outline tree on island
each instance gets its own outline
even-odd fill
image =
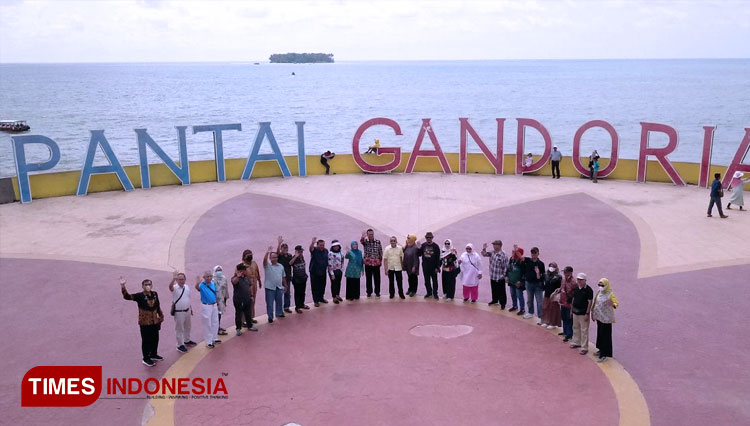
[[[322,53],[288,53],[284,54],[274,54],[270,55],[269,59],[271,63],[333,63],[334,61],[332,52],[328,54]]]

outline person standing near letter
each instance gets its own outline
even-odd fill
[[[328,265],[328,250],[326,249],[324,240],[318,240],[317,237],[313,237],[311,244],[309,248],[311,254],[310,269],[309,267],[312,293],[314,306],[319,307],[321,303],[329,303],[324,297],[326,284],[326,280]]]
[[[424,279],[424,283],[426,290],[425,298],[433,297],[437,300],[439,297],[437,275],[441,268],[440,253],[441,251],[439,245],[433,242],[433,232],[427,232],[425,236],[426,242],[422,243],[419,249],[419,254],[422,259],[422,266]]]
[[[320,160],[321,164],[325,167],[326,171],[325,174],[328,175],[330,174],[330,167],[327,160],[331,160],[335,157],[335,153],[334,153],[329,150],[325,151],[322,155],[321,153]]]
[[[142,341],[141,348],[142,348],[143,364],[150,367],[154,366],[156,361],[160,361],[164,358],[157,354],[159,339],[159,331],[164,318],[160,305],[158,295],[155,291],[152,291],[152,281],[148,279],[142,280],[142,286],[143,292],[133,294],[129,294],[126,289],[126,282],[125,278],[121,276],[120,281],[122,295],[125,300],[131,300],[136,302],[138,306],[138,321]]]
[[[246,266],[243,262],[236,266],[236,270],[231,280],[234,289],[233,294],[233,303],[235,310],[235,315],[236,335],[239,336],[242,334],[242,316],[249,317],[252,303],[251,284],[250,280],[247,276]],[[253,331],[259,330],[250,323],[248,323],[248,330]]]
[[[190,299],[190,287],[185,285],[186,281],[186,277],[184,273],[179,273],[175,271],[172,280],[169,284],[169,289],[172,294],[172,303],[170,312],[175,321],[175,332],[177,343],[177,351],[183,353],[187,353],[186,342],[190,342],[191,320],[192,313]],[[175,288],[175,282],[178,284]]]
[[[373,229],[368,229],[362,235],[360,241],[364,254],[364,259],[367,297],[371,297],[373,290],[372,281],[374,280],[374,288],[376,297],[380,297],[380,267],[382,263],[383,255],[383,249],[380,240],[375,240]]]
[[[560,179],[560,169],[559,165],[562,158],[562,153],[558,149],[557,145],[554,145],[550,156],[552,175],[553,179],[556,178]]]
[[[714,176],[715,179],[712,183],[710,195],[710,201],[707,213],[707,217],[712,217],[712,212],[714,204],[716,204],[718,210],[721,218],[727,218],[728,216],[724,215],[722,208],[721,199],[724,195],[722,185],[720,179],[721,176],[720,173],[715,173]]]
[[[214,343],[222,343],[217,339],[218,325],[217,290],[216,284],[213,282],[211,272],[205,270],[202,281],[197,276],[195,288],[200,292],[202,307],[201,313],[203,318],[204,328],[204,339],[208,348],[214,348]]]
[[[394,279],[397,283],[399,296],[401,299],[405,299],[403,291],[403,276],[402,278],[404,253],[403,248],[397,244],[397,240],[395,236],[390,237],[390,246],[385,251],[384,257],[385,261],[384,269],[388,272],[389,284],[389,295],[392,300],[395,296]]]
[[[501,305],[501,310],[504,310],[507,302],[507,298],[505,288],[506,271],[508,264],[508,258],[502,249],[502,241],[498,239],[492,242],[494,252],[490,253],[486,252],[487,243],[483,243],[482,256],[490,258],[490,278],[491,284],[492,300],[487,304],[491,306],[497,304]]]
[[[572,303],[573,323],[573,335],[571,348],[581,348],[580,353],[583,355],[588,354],[589,328],[590,316],[593,297],[593,290],[586,284],[586,273],[579,273],[576,278],[577,282],[577,286],[574,291]]]
[[[265,275],[264,279],[265,293],[268,321],[270,325],[274,321],[274,305],[277,318],[285,318],[282,308],[283,298],[284,291],[286,287],[286,276],[283,266],[278,263],[278,257],[277,253],[273,252],[273,248],[269,246],[263,260],[264,271]]]
[[[744,210],[744,184],[750,182],[750,178],[746,179],[742,179],[744,172],[737,171],[733,176],[733,178],[728,189],[731,191],[731,194],[729,202],[727,205],[727,209],[731,209],[731,204],[735,204],[739,206],[739,210],[742,211]]]
[[[608,278],[601,278],[598,283],[599,290],[594,298],[594,304],[591,313],[591,318],[597,322],[597,337],[596,346],[598,351],[594,354],[598,356],[598,362],[604,362],[608,358],[613,357],[612,342],[612,325],[615,321],[615,316],[614,311],[620,305],[612,290]]]
[[[461,256],[458,262],[461,269],[464,303],[471,299],[471,303],[475,303],[478,297],[478,290],[479,282],[482,277],[482,264],[481,257],[474,250],[473,245],[470,243],[465,246],[465,251]]]
[[[418,285],[419,261],[420,256],[419,252],[419,248],[416,243],[417,239],[416,235],[412,234],[408,234],[406,238],[406,244],[404,250],[404,254],[403,267],[407,274],[408,284],[408,289],[407,294],[411,297],[415,296],[417,291]]]

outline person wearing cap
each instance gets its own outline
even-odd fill
[[[552,175],[553,179],[555,178],[560,179],[560,170],[559,165],[562,158],[562,153],[558,149],[557,145],[554,145],[550,156]]]
[[[292,271],[292,283],[294,287],[295,312],[300,313],[311,308],[305,304],[306,290],[306,284],[308,278],[306,264],[304,257],[304,248],[300,245],[295,246],[295,253],[290,260],[290,263]]]
[[[326,284],[326,280],[328,265],[328,251],[325,247],[325,241],[314,236],[308,250],[311,254],[310,267],[309,267],[311,287],[314,305],[315,307],[319,307],[321,303],[327,304],[328,302],[324,297]]]
[[[231,279],[231,283],[233,287],[233,303],[235,310],[235,317],[236,335],[239,336],[242,334],[243,316],[247,318],[251,315],[252,296],[251,289],[252,285],[250,280],[247,275],[247,268],[244,263],[240,263],[236,267],[235,273]],[[259,331],[249,322],[248,329],[252,331]]]
[[[340,294],[341,282],[343,274],[343,255],[341,252],[341,245],[339,241],[334,239],[331,244],[330,250],[328,254],[328,272],[331,283],[331,294],[333,302],[337,304],[341,302]]]
[[[285,317],[282,307],[283,295],[286,285],[286,276],[283,266],[278,263],[278,257],[277,253],[272,251],[272,246],[269,246],[264,256],[263,261],[264,271],[265,275],[264,279],[265,295],[268,323],[274,323],[274,308],[275,306],[276,317],[281,318]]]
[[[140,328],[142,357],[142,363],[147,366],[151,367],[155,365],[155,362],[163,360],[163,357],[157,354],[161,324],[164,320],[164,316],[161,310],[159,299],[157,292],[152,291],[152,281],[148,279],[142,280],[142,292],[131,294],[127,292],[125,278],[121,276],[119,281],[122,295],[125,300],[135,301],[138,306],[138,323]]]
[[[422,262],[422,267],[426,292],[425,298],[435,297],[433,299],[439,299],[437,276],[441,266],[440,255],[441,251],[439,245],[433,242],[434,236],[432,232],[427,232],[425,236],[426,241],[420,245],[419,252]]]
[[[510,259],[506,271],[512,302],[512,306],[509,312],[512,312],[518,310],[517,315],[525,315],[525,305],[524,294],[525,288],[523,276],[524,276],[524,249],[514,245]]]
[[[730,183],[728,190],[731,191],[731,195],[729,201],[727,205],[727,209],[731,209],[731,205],[734,204],[739,206],[739,210],[744,210],[744,185],[749,182],[750,182],[750,178],[746,179],[742,179],[744,173],[738,170],[733,176],[733,178]]]
[[[593,297],[593,290],[586,283],[587,278],[585,273],[579,273],[576,277],[577,285],[573,293],[573,298],[571,303],[573,316],[573,336],[570,348],[579,348],[582,355],[588,354],[589,328],[590,316]]]
[[[598,161],[600,157],[597,151],[595,149],[589,157],[589,161],[588,165],[590,172],[590,179],[595,182],[596,182],[596,174],[598,170]]]
[[[455,289],[456,277],[459,272],[458,265],[458,254],[456,249],[454,248],[450,239],[446,239],[444,242],[444,246],[441,252],[441,266],[442,272],[441,274],[444,298],[447,300],[453,300],[455,295]]]
[[[710,201],[707,213],[707,217],[712,217],[712,212],[714,204],[715,204],[719,212],[721,218],[727,218],[728,216],[724,215],[722,208],[721,198],[723,197],[723,193],[722,184],[720,180],[720,173],[714,173],[714,180],[712,183],[710,194]]]
[[[599,290],[594,298],[594,302],[591,314],[592,320],[595,320],[597,324],[597,331],[596,346],[598,350],[595,354],[598,358],[598,362],[604,362],[608,358],[613,357],[612,340],[612,325],[615,321],[615,309],[619,306],[619,302],[612,291],[610,283],[607,278],[601,278],[598,283]]]
[[[406,271],[408,283],[408,288],[407,295],[411,297],[415,296],[418,288],[418,279],[420,258],[418,245],[416,243],[418,237],[414,234],[408,234],[406,238],[406,244],[404,248],[403,269]]]
[[[284,242],[283,237],[279,235],[278,239],[278,243],[276,251],[278,254],[278,263],[283,266],[287,279],[283,300],[283,305],[285,313],[291,313],[291,303],[292,295],[291,286],[292,288],[291,279],[292,275],[290,262],[293,256],[289,252],[288,244]]]
[[[220,343],[221,341],[217,339],[218,327],[217,287],[212,278],[212,273],[205,270],[202,281],[200,275],[196,279],[195,289],[199,291],[202,305],[201,314],[203,319],[204,331],[204,340],[208,348],[213,349],[215,343]]]
[[[539,258],[539,250],[536,246],[531,249],[531,257],[526,257],[524,268],[528,310],[523,318],[532,318],[536,313],[537,319],[537,323],[541,323],[541,319],[543,308],[542,304],[544,293],[545,265]]]
[[[465,245],[465,251],[460,257],[458,262],[461,269],[464,303],[471,299],[471,303],[475,303],[478,297],[478,290],[479,282],[482,277],[482,262],[481,257],[474,249],[473,244],[469,243]]]
[[[571,340],[573,336],[573,319],[571,310],[572,308],[571,304],[573,299],[573,293],[576,287],[577,287],[576,280],[573,275],[574,269],[570,266],[566,266],[563,271],[563,276],[561,285],[560,300],[560,313],[563,326],[563,342],[567,342]]]
[[[384,267],[388,274],[389,284],[389,296],[392,300],[395,296],[394,280],[396,282],[400,299],[405,299],[403,288],[403,262],[404,254],[403,247],[397,244],[397,238],[393,235],[390,239],[390,246],[385,250],[384,257]]]
[[[371,297],[373,292],[373,280],[374,282],[374,290],[376,297],[380,297],[381,268],[383,257],[383,249],[380,240],[374,239],[374,231],[368,228],[362,235],[360,241],[364,255],[364,259],[367,297]]]
[[[506,254],[502,249],[502,241],[498,239],[492,242],[493,248],[493,252],[487,252],[487,243],[483,243],[482,256],[490,258],[489,267],[492,296],[492,300],[487,304],[491,306],[498,304],[501,306],[501,310],[504,310],[507,303],[507,299],[505,287],[506,272],[509,260]]]

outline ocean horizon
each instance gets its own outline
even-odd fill
[[[505,118],[504,153],[516,151],[516,118],[532,118],[542,123],[564,155],[571,155],[573,136],[579,127],[590,120],[606,120],[616,128],[620,139],[620,158],[637,158],[640,145],[640,121],[666,124],[678,130],[679,146],[669,158],[675,161],[700,162],[704,126],[715,126],[712,164],[727,165],[734,156],[750,120],[750,59],[589,59],[404,61],[338,61],[332,64],[272,64],[262,61],[210,62],[140,62],[0,64],[0,119],[26,119],[32,130],[24,134],[43,135],[55,140],[61,148],[61,159],[54,171],[81,169],[91,130],[103,130],[122,165],[139,164],[135,128],[146,128],[153,139],[173,158],[178,158],[176,126],[241,123],[243,131],[224,132],[224,158],[247,158],[255,138],[259,122],[269,121],[283,154],[297,154],[296,121],[305,121],[306,154],[318,154],[326,150],[350,154],[353,134],[362,123],[373,117],[386,117],[398,121],[404,135],[396,137],[388,127],[373,127],[362,136],[362,151],[377,137],[384,146],[399,146],[405,151],[412,151],[423,118],[428,118],[444,152],[458,152],[460,135],[458,117],[467,117],[487,146],[495,146],[497,118]],[[213,159],[213,143],[210,133],[193,134],[187,130],[189,160]],[[581,153],[597,149],[603,157],[610,157],[610,137],[603,129],[592,129],[583,136]],[[15,176],[10,133],[0,134],[0,177]],[[541,153],[544,140],[531,128],[526,133],[526,152]],[[49,155],[45,147],[28,147],[27,162],[45,161]],[[652,134],[651,146],[663,146],[668,139],[662,134]],[[107,164],[100,152],[95,164]],[[470,140],[469,152],[480,152]],[[428,137],[421,148],[432,147]],[[157,156],[149,154],[149,161],[157,162]],[[261,152],[270,152],[267,143]]]

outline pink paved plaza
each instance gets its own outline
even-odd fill
[[[582,179],[510,176],[417,174],[326,176],[212,183],[36,200],[31,205],[0,205],[0,267],[5,305],[0,315],[6,331],[1,352],[7,372],[0,377],[2,424],[99,424],[398,425],[707,425],[750,425],[750,372],[744,305],[750,294],[750,213],[731,210],[729,219],[705,218],[708,191],[700,188],[603,180],[596,186]],[[541,259],[587,273],[592,287],[600,277],[608,277],[621,304],[613,330],[614,359],[601,364],[568,348],[554,331],[485,303],[491,299],[486,260],[477,304],[463,303],[457,282],[457,301],[425,300],[421,277],[417,298],[388,299],[385,273],[383,297],[326,305],[267,324],[263,297],[256,304],[260,332],[234,336],[232,304],[221,324],[231,332],[213,351],[203,346],[199,298],[193,293],[192,338],[200,344],[183,355],[175,351],[174,321],[168,314],[161,330],[159,352],[166,359],[151,369],[141,364],[136,304],[122,300],[117,277],[126,276],[130,293],[138,292],[141,279],[151,278],[164,306],[171,299],[167,286],[174,270],[185,271],[190,284],[196,275],[218,264],[231,271],[245,249],[252,249],[259,264],[264,250],[281,234],[290,245],[308,246],[312,237],[341,240],[345,246],[370,226],[384,245],[392,234],[403,244],[406,233],[434,232],[437,243],[449,237],[457,248],[502,239],[507,253],[515,243],[527,250],[539,246]],[[102,365],[104,378],[223,377],[229,398],[164,400],[101,398],[86,408],[21,408],[20,384],[25,372],[37,365]],[[446,330],[459,325],[462,333],[448,337],[415,332],[421,325]],[[309,283],[306,303],[312,304]]]

